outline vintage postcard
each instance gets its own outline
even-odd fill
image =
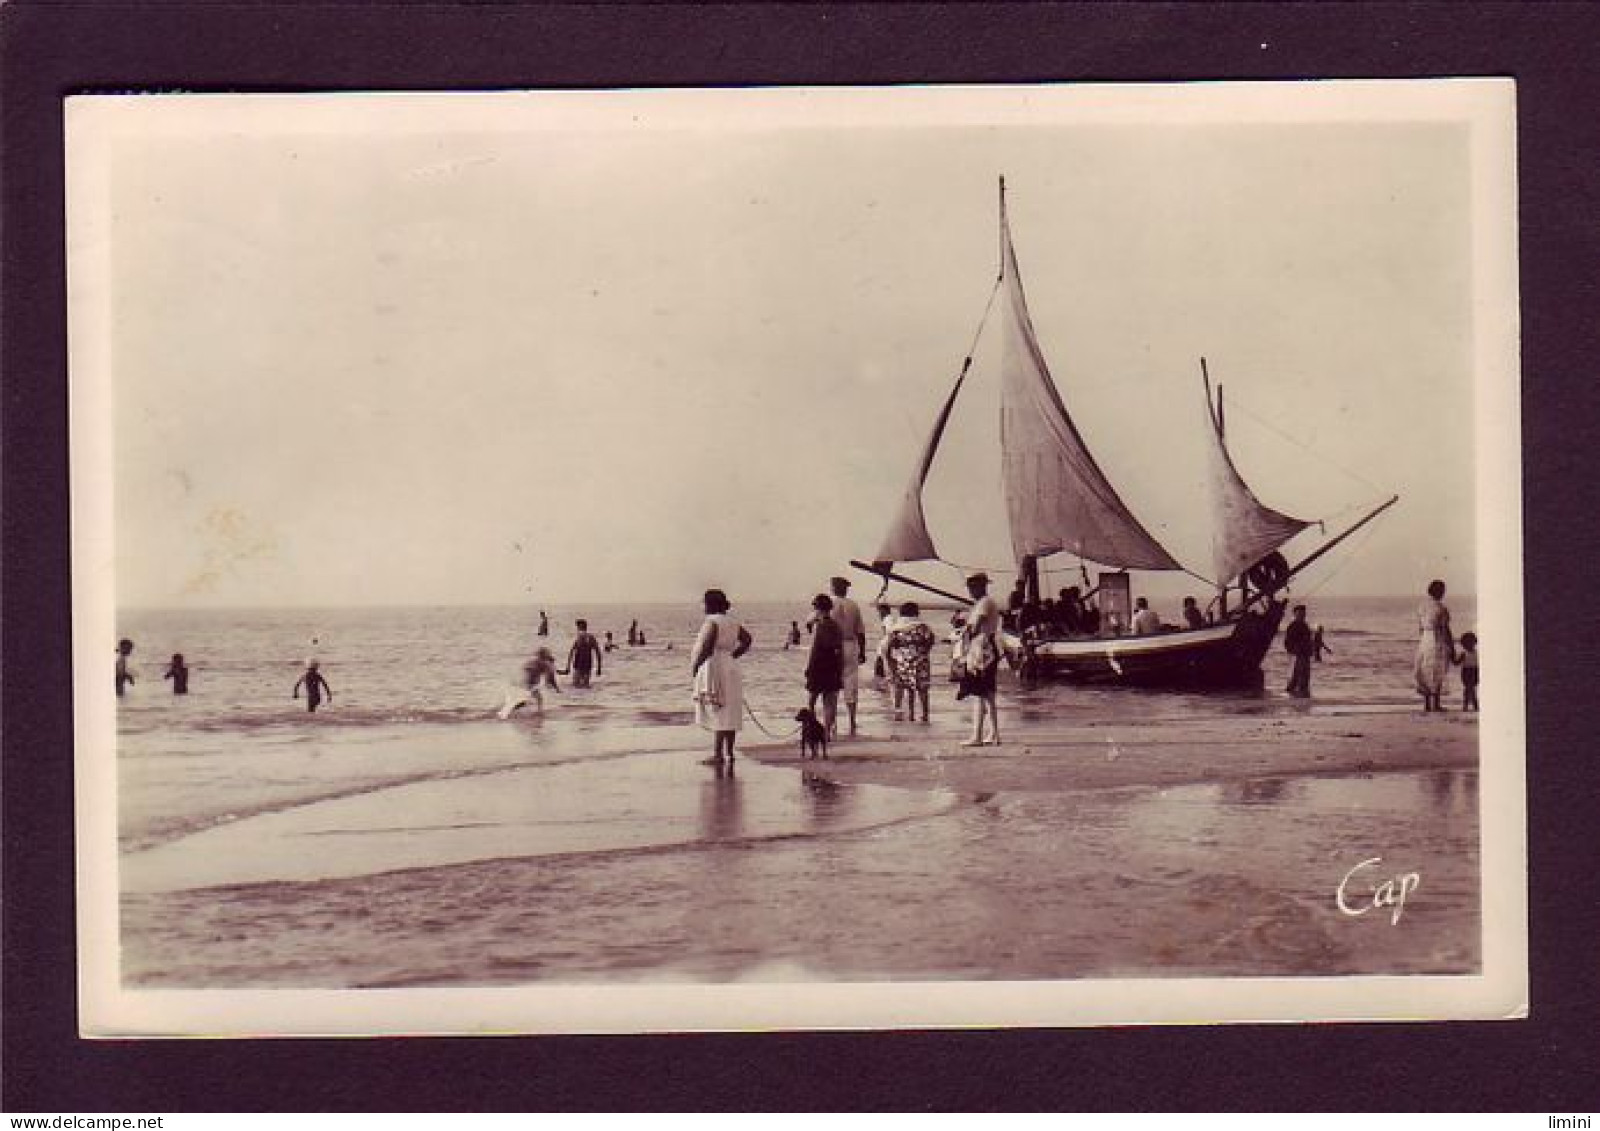
[[[1495,79],[1362,82],[401,94],[84,96],[67,101],[81,1024],[88,1036],[623,1032],[1523,1017],[1527,1012],[1514,85]]]

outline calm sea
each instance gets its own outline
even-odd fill
[[[953,883],[983,862],[984,821],[1007,815],[1012,838],[1037,824],[1038,867],[1084,879],[1070,899],[1089,899],[1106,877],[1093,864],[1103,850],[1142,870],[1114,892],[1152,897],[1194,881],[1182,864],[1184,840],[1156,835],[1214,810],[1206,832],[1222,849],[1281,842],[1281,852],[1316,855],[1349,836],[1352,811],[1369,817],[1403,794],[1432,819],[1401,821],[1429,843],[1456,841],[1462,859],[1475,856],[1476,776],[1412,775],[1383,794],[1364,783],[1292,782],[1232,805],[1224,787],[1128,794],[1119,800],[1008,799],[905,804],[862,792],[849,820],[816,819],[817,808],[843,804],[837,791],[779,838],[701,837],[724,845],[711,866],[700,843],[575,861],[544,858],[464,864],[378,875],[125,897],[124,956],[132,982],[168,985],[490,984],[530,980],[668,976],[730,980],[782,957],[792,948],[773,925],[855,904],[897,943],[893,917],[925,914],[926,883]],[[119,838],[133,854],[247,818],[471,775],[564,780],[648,780],[664,764],[689,766],[708,738],[694,727],[688,700],[688,655],[702,612],[686,605],[549,607],[551,636],[535,637],[536,609],[491,607],[291,610],[124,611],[117,631],[135,641],[135,685],[118,705]],[[882,948],[848,936],[794,958],[799,975],[843,979],[888,976],[1101,976],[1121,970],[1277,972],[1340,970],[1346,961],[1307,925],[1304,939],[1265,926],[1236,953],[1139,955],[1153,944],[1138,914],[1111,931],[1072,930],[1037,951],[987,943],[984,907],[1002,896],[973,890],[969,928],[950,937],[901,923],[924,941],[887,963]],[[1324,598],[1312,602],[1311,623],[1324,625],[1333,656],[1315,668],[1313,710],[1410,710],[1415,598]],[[1288,658],[1277,646],[1266,661],[1266,690],[1258,696],[1179,695],[1053,686],[1002,689],[1001,711],[1090,721],[1298,709],[1282,693]],[[563,662],[577,616],[621,642],[635,619],[650,643],[611,651],[593,688],[546,696],[546,716],[502,722],[494,716],[532,647],[546,642]],[[800,603],[736,607],[757,642],[743,662],[748,699],[759,724],[783,736],[803,695],[804,648],[784,648],[788,625],[807,613]],[[618,952],[616,931],[658,930],[690,913],[643,897],[707,865],[722,870],[684,898],[734,903],[702,946],[631,944]],[[829,852],[838,838],[879,838],[887,863],[850,892],[815,884],[815,869],[854,868],[859,854]],[[1229,899],[1291,900],[1242,859],[1207,880]],[[1394,971],[1469,969],[1477,948],[1449,941],[1394,959]],[[290,692],[313,653],[335,694],[314,716]],[[946,685],[934,686],[934,732],[954,736],[966,721]],[[862,729],[882,735],[894,727],[882,696],[863,689]],[[190,695],[174,696],[161,674],[176,651],[190,666]],[[1072,804],[1081,844],[1061,843],[1061,804]],[[1474,625],[1471,600],[1449,601],[1458,633]],[[1019,902],[1042,922],[1063,893]],[[1138,854],[1108,835],[1136,820]],[[558,915],[535,935],[513,926],[536,914]],[[511,898],[500,918],[482,900],[493,889]],[[949,867],[942,881],[924,872],[943,853]],[[715,825],[718,797],[707,795],[700,816]],[[544,910],[515,905],[519,891]],[[745,774],[788,772],[748,765]],[[481,931],[480,948],[458,945]],[[765,740],[753,725],[741,741]],[[715,905],[692,913],[717,919]]]

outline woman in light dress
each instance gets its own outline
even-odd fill
[[[742,677],[737,660],[750,648],[752,641],[748,631],[728,613],[732,605],[720,589],[708,589],[703,598],[706,617],[695,643],[692,661],[694,699],[698,724],[714,732],[714,752],[707,764],[732,767],[736,733],[741,728],[744,709]]]
[[[1445,582],[1435,579],[1428,587],[1428,599],[1418,609],[1419,641],[1414,670],[1417,688],[1424,700],[1424,711],[1443,711],[1441,699],[1446,676],[1450,669],[1455,655],[1455,642],[1450,626],[1449,612],[1442,600],[1446,592]]]

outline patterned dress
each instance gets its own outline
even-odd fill
[[[888,658],[893,680],[900,687],[919,691],[929,689],[931,682],[931,670],[930,655],[936,641],[932,628],[922,621],[901,617],[888,636]]]

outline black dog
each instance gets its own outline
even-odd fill
[[[828,739],[826,727],[816,717],[814,712],[808,708],[803,708],[796,713],[795,718],[800,724],[800,744],[802,759],[811,758],[828,759],[827,748]]]

